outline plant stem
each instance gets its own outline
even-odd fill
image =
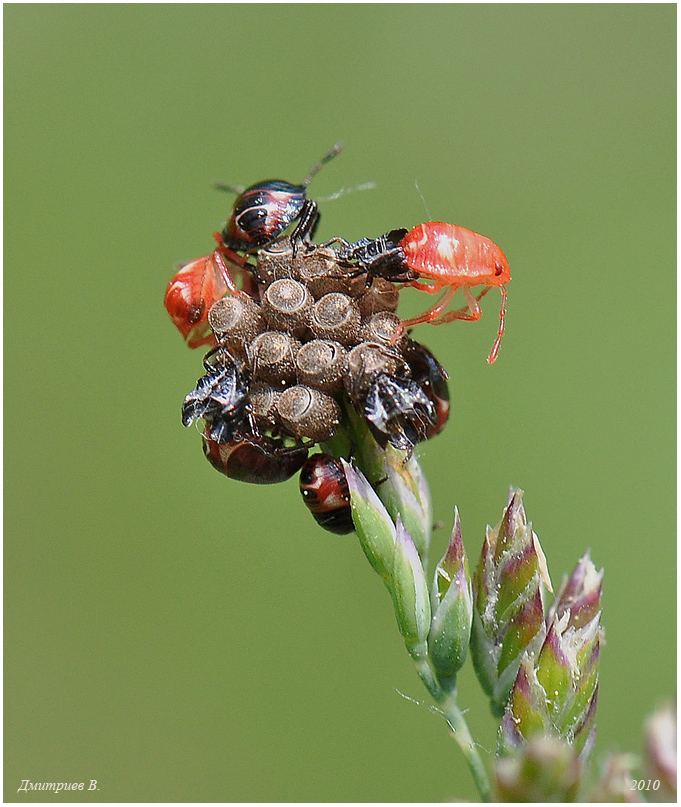
[[[347,406],[347,424],[357,466],[376,487],[381,486],[380,496],[393,518],[397,509],[404,524],[414,519],[415,526],[420,528],[424,538],[419,552],[421,564],[427,563],[427,552],[431,529],[430,514],[430,500],[425,479],[421,479],[419,484],[413,477],[414,469],[422,476],[415,461],[408,465],[406,459],[390,447],[381,449],[370,434],[365,422],[355,414],[351,406]],[[483,802],[491,802],[491,788],[487,772],[463,714],[456,701],[456,690],[440,683],[435,673],[426,641],[414,645],[406,644],[421,680],[436,703],[438,709],[447,721],[465,757]],[[392,480],[404,478],[404,486],[399,489]],[[338,443],[324,450],[339,449]],[[392,593],[391,582],[385,579],[387,587]],[[388,561],[388,568],[392,568],[392,557]]]
[[[429,660],[426,658],[417,659],[413,658],[418,673],[422,681],[435,701],[439,703],[443,700],[444,694],[437,681]]]
[[[473,739],[463,713],[457,705],[456,692],[452,692],[438,705],[453,732],[454,737],[463,752],[483,802],[491,802],[491,790],[488,775],[477,747]]]
[[[491,789],[486,769],[469,729],[463,713],[458,706],[455,690],[449,693],[445,692],[438,682],[434,673],[429,658],[421,656],[417,657],[413,656],[413,660],[420,678],[437,704],[438,709],[446,719],[465,757],[483,802],[491,802]]]

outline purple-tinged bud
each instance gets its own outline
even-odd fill
[[[548,614],[547,625],[551,624],[556,616],[560,618],[566,612],[570,612],[570,624],[577,628],[591,621],[601,611],[601,603],[603,570],[597,571],[587,552],[579,561],[569,578],[565,578]]]
[[[454,524],[449,545],[445,554],[436,568],[431,591],[431,607],[433,615],[428,641],[429,654],[440,684],[447,691],[454,690],[456,683],[456,676],[466,658],[470,637],[473,607],[471,586],[466,555],[462,539],[459,512],[455,507]]]
[[[556,737],[538,736],[526,744],[516,755],[498,757],[495,766],[497,800],[501,802],[550,802],[567,803],[576,801],[582,777],[583,767],[574,750],[564,741]]]
[[[560,736],[567,741],[584,760],[590,752],[595,738],[595,719],[598,685],[598,665],[602,631],[600,627],[600,613],[585,625],[576,628],[570,621],[570,612],[566,611],[561,617],[554,616],[540,653],[524,653],[500,728],[500,750],[510,753],[517,752],[531,738],[538,735]]]
[[[478,678],[484,690],[490,696],[492,711],[500,716],[503,712],[519,668],[521,658],[525,652],[538,652],[546,635],[544,619],[543,588],[552,589],[545,558],[538,539],[526,517],[522,501],[523,491],[512,489],[509,503],[499,523],[494,529],[488,528],[479,562],[473,577],[473,591],[474,605],[471,641],[471,654]]]
[[[598,684],[598,664],[603,634],[600,624],[600,613],[603,571],[597,571],[587,552],[577,564],[569,578],[565,581],[550,610],[547,621],[547,634],[540,653],[525,653],[503,718],[500,737],[502,747],[516,748],[537,733],[557,735],[566,739],[583,758],[587,757],[594,743]]]
[[[416,659],[424,659],[428,652],[426,642],[430,626],[431,614],[427,583],[418,552],[409,534],[405,529],[398,515],[396,525],[396,536],[393,571],[391,588],[398,626],[410,654]]]
[[[645,769],[648,778],[660,781],[661,785],[655,796],[657,800],[673,802],[677,801],[677,745],[676,712],[675,706],[668,704],[657,711],[647,719],[645,729]]]

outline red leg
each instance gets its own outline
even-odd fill
[[[255,299],[258,295],[252,272],[254,267],[248,262],[248,258],[232,250],[224,245],[220,232],[215,232],[213,236],[218,245],[211,255],[216,272],[221,276],[231,295],[242,292]],[[230,273],[230,265],[242,281],[243,289],[238,290]]]
[[[223,242],[221,233],[217,232],[213,232],[213,237],[217,244],[216,250],[231,263],[243,269],[248,267],[250,268],[247,257],[241,255],[225,246]]]
[[[463,296],[467,303],[466,307],[453,311],[448,312],[443,314],[438,321],[433,323],[439,325],[457,320],[476,321],[483,315],[477,302],[490,290],[488,286],[475,298],[467,285],[462,287]]]
[[[404,328],[419,324],[429,322],[434,322],[448,306],[456,290],[452,286],[448,286],[438,301],[432,307],[422,314],[416,317],[403,321]],[[436,287],[428,287],[428,289]]]
[[[231,295],[235,295],[239,293],[239,291],[231,277],[226,263],[224,258],[220,251],[217,249],[211,253],[211,258],[216,271],[222,279]]]
[[[492,349],[488,358],[488,363],[491,364],[496,360],[498,353],[501,340],[504,332],[505,324],[505,318],[507,294],[505,286],[501,285],[500,289],[502,297],[498,334]]]
[[[442,287],[438,285],[430,285],[421,283],[417,281],[412,281],[409,283],[405,285],[407,285],[417,289],[417,290],[422,291],[433,294],[438,293]]]

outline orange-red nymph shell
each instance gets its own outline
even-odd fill
[[[217,271],[211,254],[194,260],[182,267],[170,281],[166,291],[164,303],[170,317],[181,333],[190,348],[214,344],[215,340],[208,324],[208,314],[212,304],[226,293],[227,288],[221,276]]]
[[[488,238],[460,226],[441,222],[429,222],[413,228],[400,242],[409,268],[415,270],[423,279],[431,279],[439,286],[450,286],[454,288],[479,285],[498,286],[507,284],[511,280],[508,262],[502,250]]]

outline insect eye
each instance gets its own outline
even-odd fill
[[[188,314],[188,320],[191,324],[195,324],[201,320],[203,316],[205,309],[205,303],[202,299],[199,303],[191,308]]]
[[[495,265],[495,276],[500,276],[502,273],[503,269],[500,263],[498,261]]]

